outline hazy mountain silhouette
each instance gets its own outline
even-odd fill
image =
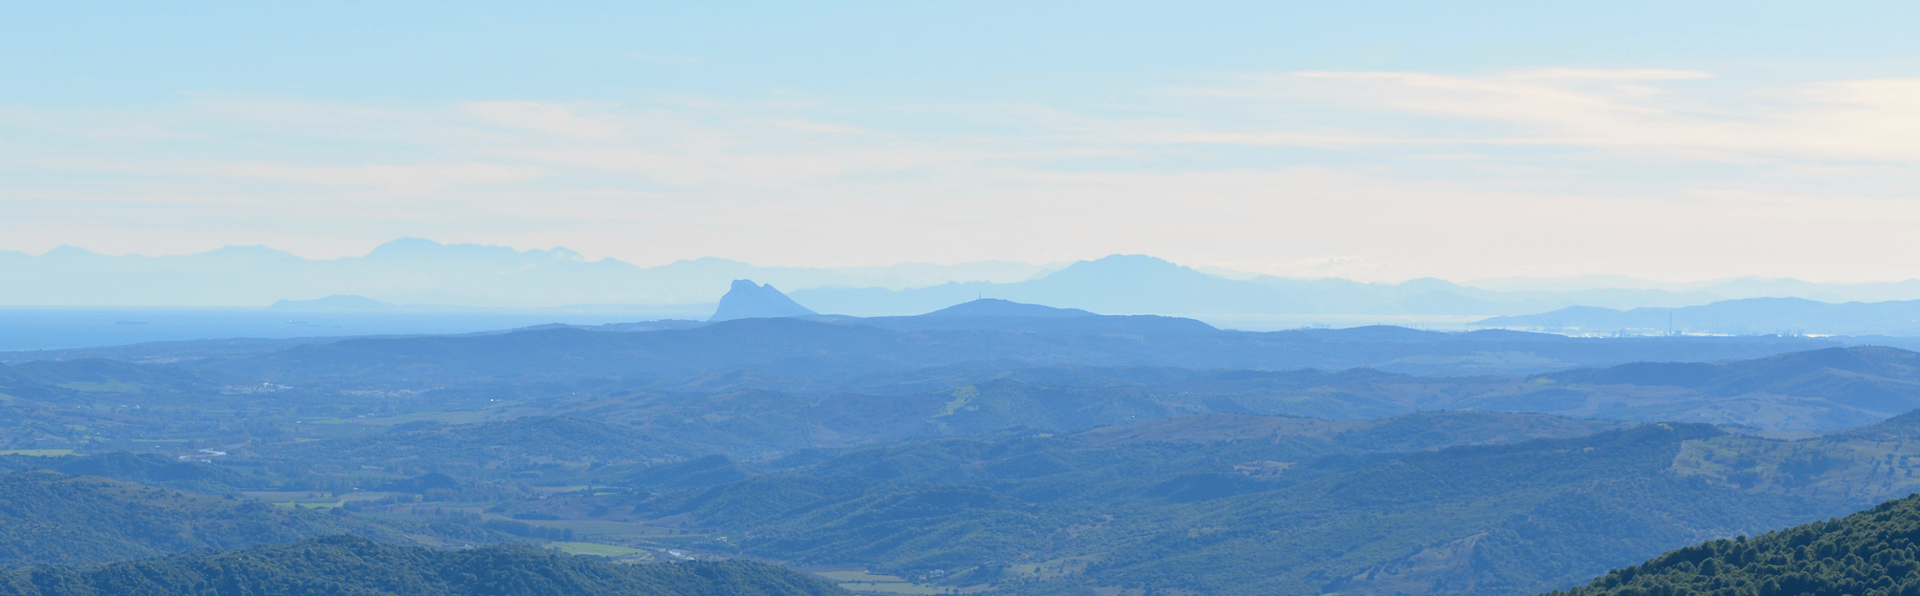
[[[924,311],[982,296],[1019,302],[1059,305],[1107,314],[1153,313],[1174,314],[1220,313],[1291,313],[1310,312],[1304,303],[1278,290],[1250,282],[1225,279],[1145,255],[1115,255],[1095,260],[1078,262],[1056,272],[1035,279],[1007,284],[969,283],[893,291],[827,288],[795,291],[795,298],[826,312],[871,313]]]
[[[722,298],[715,313],[708,321],[724,321],[748,318],[788,317],[818,314],[795,302],[769,284],[759,285],[750,280],[742,279],[733,281],[731,288]]]
[[[403,238],[380,245],[364,255],[329,259],[309,259],[263,246],[227,247],[199,254],[160,257],[102,255],[72,246],[57,247],[40,256],[0,250],[0,305],[103,305],[260,307],[281,299],[303,300],[334,295],[360,295],[392,303],[496,307],[538,307],[584,304],[710,304],[731,279],[753,278],[783,287],[837,286],[898,288],[935,285],[954,280],[1018,281],[1054,269],[1058,266],[994,261],[941,265],[917,263],[845,268],[766,267],[711,257],[643,268],[611,258],[591,260],[569,249],[527,250],[472,244],[443,244],[418,238]]]
[[[272,304],[269,308],[292,310],[388,310],[394,308],[393,304],[358,295],[333,295],[322,298],[310,300],[294,300],[282,299]]]
[[[812,320],[841,324],[862,325],[904,331],[946,330],[961,331],[993,331],[1023,333],[1078,335],[1134,335],[1145,336],[1210,334],[1222,331],[1203,322],[1192,319],[1151,315],[1099,315],[1078,309],[1063,309],[996,299],[980,299],[921,315],[898,317],[868,317],[828,316],[808,317]]]
[[[1920,335],[1920,300],[1836,304],[1796,298],[1750,298],[1679,308],[1639,308],[1625,311],[1583,306],[1572,307],[1533,315],[1492,317],[1475,323],[1480,326],[1565,331],[1612,332],[1623,330],[1643,334],[1668,332],[1730,334]]]
[[[979,299],[919,315],[923,317],[1067,317],[1098,316],[1093,313],[1079,309],[1057,308],[1035,304],[1027,304],[998,299]]]
[[[1920,280],[1874,284],[1815,284],[1793,280],[1742,279],[1702,284],[1663,284],[1611,277],[1527,284],[1522,280],[1491,280],[1490,289],[1426,278],[1397,283],[1366,283],[1340,279],[1301,279],[1243,274],[1215,268],[1204,271],[1141,255],[1116,255],[1064,266],[991,261],[945,265],[917,263],[845,268],[766,267],[709,257],[644,268],[613,259],[591,260],[569,249],[529,250],[404,238],[380,245],[363,256],[313,260],[266,247],[228,247],[199,254],[159,257],[102,255],[65,245],[38,256],[0,250],[0,305],[259,306],[283,299],[298,302],[330,296],[356,295],[399,305],[524,308],[581,305],[698,305],[702,311],[732,279],[752,279],[789,289],[794,300],[823,313],[893,316],[922,313],[983,297],[1049,304],[1106,313],[1303,315],[1307,314],[1456,315],[1523,315],[1579,305],[1613,308],[1684,307],[1759,295],[1792,296],[1830,301],[1920,299]],[[1619,288],[1589,287],[1617,281]]]
[[[1714,292],[1717,287],[1746,293],[1770,287],[1785,292],[1837,292],[1822,284],[1731,281],[1684,293],[1645,288],[1499,291],[1471,287],[1433,278],[1421,278],[1395,284],[1358,282],[1340,279],[1298,279],[1263,276],[1233,280],[1145,255],[1115,255],[1095,260],[1078,262],[1043,276],[1012,283],[967,282],[898,290],[834,287],[803,289],[790,293],[797,300],[823,312],[872,315],[926,311],[981,297],[1072,307],[1107,314],[1144,313],[1189,315],[1270,314],[1394,314],[1398,315],[1523,314],[1577,306],[1670,307],[1698,306],[1727,298]],[[1920,295],[1920,283],[1847,285],[1847,293]]]

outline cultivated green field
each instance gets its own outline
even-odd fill
[[[901,577],[890,575],[871,574],[864,571],[850,570],[846,571],[822,571],[814,574],[830,579],[843,588],[859,593],[902,594],[937,594],[948,593],[951,588],[927,586],[912,583]]]
[[[964,594],[982,591],[990,588],[986,585],[957,588],[916,584],[896,575],[874,574],[859,570],[831,570],[814,572],[814,574],[835,581],[840,587],[856,593],[869,594],[895,594],[922,595],[960,593]]]

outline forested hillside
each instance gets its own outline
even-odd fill
[[[99,477],[172,489],[218,495],[232,495],[257,486],[263,479],[242,474],[231,468],[195,461],[186,461],[156,454],[136,454],[122,451],[94,455],[53,458],[16,455],[0,455],[0,472],[48,469],[67,474]]]
[[[370,435],[266,446],[253,451],[270,460],[308,462],[324,466],[353,468],[363,465],[421,467],[451,471],[468,468],[494,468],[511,461],[647,462],[681,459],[701,452],[682,441],[625,427],[570,417],[531,416],[489,423],[451,426],[432,424],[419,424]]]
[[[520,546],[496,546],[450,551],[376,544],[360,538],[337,536],[290,544],[221,552],[199,552],[85,568],[36,568],[0,576],[0,596],[462,596],[484,594],[520,596],[823,596],[847,593],[829,583],[766,564],[741,561],[619,565]]]
[[[324,535],[351,533],[391,540],[406,540],[397,531],[315,511],[275,507],[252,499],[213,496],[99,478],[39,470],[0,475],[0,567],[34,564],[109,561],[203,548],[236,548],[259,544],[287,542]]]
[[[1736,534],[1808,519],[1807,501],[1676,477],[1668,471],[1674,457],[1689,442],[1719,436],[1719,430],[1703,425],[1651,425],[1575,439],[1534,441],[1512,445],[1461,447],[1408,455],[1290,486],[1117,517],[1118,534],[1149,533],[1126,541],[1087,571],[1109,584],[1177,586],[1210,594],[1434,593],[1519,594],[1568,583],[1699,537]]]
[[[1667,595],[1721,596],[1909,596],[1920,593],[1920,513],[1920,495],[1911,495],[1843,518],[1810,523],[1751,538],[1720,539],[1676,550],[1641,564],[1611,571],[1585,586],[1550,594],[1554,596],[1634,596]]]
[[[1041,589],[1102,586],[1161,586],[1209,594],[1432,593],[1519,594],[1568,583],[1699,537],[1754,531],[1807,519],[1824,505],[1805,499],[1676,475],[1672,463],[1687,446],[1727,436],[1705,425],[1653,425],[1591,436],[1398,454],[1370,453],[1366,448],[1405,446],[1414,437],[1490,440],[1486,428],[1525,426],[1526,416],[1463,413],[1418,415],[1363,425],[1297,420],[1232,420],[1214,414],[1194,419],[1228,424],[1191,428],[1160,421],[1060,438],[1030,433],[995,439],[937,439],[829,454],[803,454],[768,464],[778,469],[745,479],[712,481],[650,496],[603,497],[608,519],[642,519],[735,538],[700,546],[808,564],[868,566],[901,576],[926,576],[936,569],[961,572],[934,583],[959,587],[987,583]],[[509,511],[562,515],[587,507],[576,500],[551,499],[511,505]]]

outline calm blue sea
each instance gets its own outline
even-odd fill
[[[705,318],[668,313],[523,311],[415,312],[292,311],[252,308],[0,307],[0,351],[99,347],[157,341],[239,338],[278,338],[402,334],[446,334],[508,329],[552,323],[595,325],[669,318]]]

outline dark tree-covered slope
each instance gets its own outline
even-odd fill
[[[297,543],[223,552],[196,552],[81,569],[34,568],[0,578],[0,596],[98,596],[138,594],[148,596],[563,596],[800,596],[847,594],[829,583],[766,564],[740,561],[667,563],[632,566],[608,563],[520,546],[497,546],[455,551],[383,545],[355,537],[334,536]]]
[[[0,567],[34,564],[110,561],[205,548],[235,548],[267,543],[291,542],[311,537],[355,532],[392,541],[405,539],[397,533],[344,518],[302,510],[290,510],[247,499],[234,499],[184,492],[88,476],[74,476],[46,470],[34,470],[0,476]]]
[[[1750,539],[1716,540],[1670,552],[1639,565],[1615,570],[1585,586],[1551,594],[1558,596],[1769,596],[1913,596],[1920,591],[1920,495],[1912,495],[1839,519],[1809,523]]]

